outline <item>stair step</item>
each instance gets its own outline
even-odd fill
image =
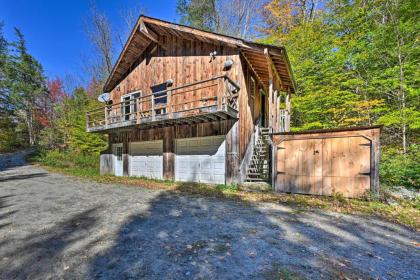
[[[267,181],[267,179],[255,178],[247,178],[246,181],[249,182],[263,182]]]
[[[269,159],[269,154],[270,150],[269,148],[268,141],[270,137],[269,135],[270,129],[268,128],[260,128],[260,134],[255,143],[253,152],[250,163],[247,169],[246,176],[246,181],[251,182],[267,182],[269,177],[270,172]]]
[[[247,176],[253,176],[262,177],[263,176],[265,177],[269,174],[267,173],[247,173]]]
[[[269,177],[268,174],[262,175],[264,174],[259,175],[251,174],[247,174],[247,178],[267,178]]]

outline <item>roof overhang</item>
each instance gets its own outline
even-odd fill
[[[191,40],[197,40],[214,44],[221,44],[237,48],[251,66],[258,76],[259,80],[264,85],[268,85],[270,77],[270,66],[276,74],[277,78],[281,80],[279,84],[281,90],[295,92],[296,87],[287,53],[284,47],[270,45],[247,41],[242,39],[202,30],[141,15],[138,20],[127,41],[104,86],[104,91],[108,92],[115,88],[133,68],[138,58],[149,48],[153,49],[154,45],[161,44],[161,35],[171,35]]]

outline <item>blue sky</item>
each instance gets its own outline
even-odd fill
[[[84,76],[82,59],[89,57],[92,51],[88,41],[83,30],[84,22],[89,13],[90,0],[70,0],[66,1],[56,0],[1,0],[0,9],[0,21],[4,22],[4,30],[7,40],[14,40],[13,27],[19,27],[25,36],[30,53],[42,63],[46,76],[52,78],[58,76],[63,77],[68,74],[73,75]],[[96,8],[107,15],[114,29],[119,30],[124,25],[121,15],[122,11],[133,7],[144,7],[147,15],[171,21],[177,21],[176,8],[176,0],[145,0],[141,1],[129,0],[95,0]]]

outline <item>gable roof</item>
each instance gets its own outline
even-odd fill
[[[146,16],[141,14],[110,74],[104,86],[104,92],[110,92],[125,77],[138,57],[144,52],[151,43],[158,43],[159,34],[168,34],[191,40],[197,40],[209,43],[214,43],[223,44],[237,48],[251,66],[252,69],[262,83],[268,85],[270,70],[275,72],[281,81],[281,86],[283,90],[288,90],[295,92],[296,87],[287,53],[284,47],[253,42],[242,39],[207,31]],[[270,69],[268,61],[272,63],[274,69]]]

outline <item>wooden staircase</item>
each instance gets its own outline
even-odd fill
[[[269,138],[269,128],[258,128],[260,129],[258,138],[255,144],[251,161],[248,167],[247,172],[246,182],[267,182],[269,179],[269,170],[270,166],[269,161],[269,146],[268,142]]]

